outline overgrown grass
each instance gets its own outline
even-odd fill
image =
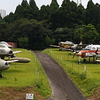
[[[94,89],[98,87],[99,85],[100,87],[100,64],[88,63],[83,63],[81,58],[81,64],[78,64],[78,57],[75,56],[73,59],[73,53],[68,51],[60,51],[57,49],[47,49],[43,51],[45,53],[49,55],[56,60],[59,64],[60,65],[63,67],[64,71],[68,74],[71,79],[76,85],[83,93],[84,95],[88,97],[88,96],[92,95]],[[88,61],[88,58],[87,59]],[[92,59],[91,60],[92,62]]]
[[[32,52],[25,49],[13,49],[13,51],[19,50],[23,51],[17,54],[16,55],[16,56],[21,57],[23,57],[31,59],[31,62],[27,63],[12,63],[11,62],[10,67],[9,69],[2,72],[2,74],[4,78],[1,78],[0,81],[0,87],[11,87],[18,88],[18,89],[22,87],[33,87],[34,90],[38,92],[44,97],[46,98],[49,97],[50,93],[50,91],[48,83],[47,78],[40,64],[35,56],[36,55]]]

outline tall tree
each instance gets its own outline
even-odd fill
[[[93,21],[96,28],[99,33],[100,33],[100,5],[97,3],[96,2],[94,9],[94,17]]]
[[[53,13],[57,11],[59,7],[57,0],[52,0],[50,6],[51,13]]]
[[[94,12],[95,14],[94,9],[95,6],[92,0],[89,0],[87,6],[86,11],[85,24],[90,24],[90,23],[94,25]]]
[[[84,7],[80,4],[77,8],[77,12],[76,15],[77,17],[76,16],[77,25],[83,25],[85,20],[85,11]]]
[[[15,19],[25,18],[30,19],[31,19],[32,14],[31,9],[27,1],[28,0],[23,0],[20,6],[19,4],[16,8],[15,13]]]
[[[72,13],[73,13],[72,9],[73,9],[71,5],[71,2],[68,0],[64,0],[59,10],[59,13],[60,25],[63,25],[60,27],[64,26],[62,27],[71,27],[72,23],[70,22],[73,22],[73,17],[74,17]]]
[[[51,26],[52,31],[53,30],[57,28],[58,24],[57,26],[58,22],[57,24],[58,20],[58,14],[59,6],[57,0],[52,0],[50,6],[50,16],[49,23],[52,23],[50,24]]]
[[[34,19],[38,20],[38,18],[39,8],[37,6],[35,1],[34,0],[30,0],[29,3],[29,4],[31,8],[32,15],[32,19]]]
[[[76,41],[81,42],[79,41],[83,41],[83,43],[92,44],[93,43],[97,43],[97,40],[96,42],[98,35],[99,37],[99,34],[96,30],[94,26],[95,25],[89,24],[87,25],[83,25],[79,28],[76,29],[74,33],[74,37]]]
[[[66,41],[66,39],[72,41],[73,35],[73,30],[71,28],[65,27],[67,28],[57,28],[54,32],[54,36],[56,40],[57,43],[59,40],[64,41]]]
[[[50,20],[50,7],[51,6],[47,5],[48,6],[42,5],[40,10],[39,13],[39,20],[42,20],[40,21],[44,20],[48,21],[49,18]]]
[[[26,7],[28,4],[27,0],[23,0],[21,4],[22,7]]]
[[[25,40],[27,37],[28,41],[28,45],[27,47],[31,49],[41,49],[45,48],[45,41],[44,41],[46,36],[48,35],[51,39],[52,37],[52,33],[48,28],[47,30],[47,26],[46,28],[44,24],[43,23],[45,22],[38,22],[37,20],[33,19],[30,20],[26,19],[21,19],[17,20],[13,23],[7,24],[7,27],[5,36],[9,42],[10,41],[19,42],[18,38],[19,40],[21,37],[21,41],[24,36]],[[24,42],[23,40],[22,42]]]
[[[10,14],[5,17],[4,18],[4,19],[7,23],[11,23],[15,21],[15,17],[14,13],[11,12]]]
[[[15,13],[15,19],[20,19],[22,17],[23,7],[20,5],[19,4],[16,8]]]

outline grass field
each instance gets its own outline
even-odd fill
[[[9,69],[2,72],[3,78],[0,79],[0,87],[11,87],[18,88],[18,89],[22,87],[33,87],[34,91],[36,91],[41,95],[46,98],[47,97],[50,95],[50,91],[48,83],[47,78],[40,64],[36,58],[33,52],[29,51],[25,49],[13,49],[13,51],[21,50],[23,52],[21,52],[17,54],[15,54],[17,55],[15,56],[28,58],[32,61],[28,63],[12,63],[11,62],[10,67]]]
[[[53,48],[51,49],[47,49],[43,51],[45,53],[49,55],[53,58],[63,67],[64,71],[68,74],[71,79],[76,85],[84,94],[84,95],[88,97],[89,96],[93,94],[93,90],[98,87],[100,86],[100,64],[92,63],[92,59],[91,58],[91,63],[87,62],[89,63],[83,63],[81,58],[81,64],[78,64],[78,58],[76,55],[73,59],[73,53],[68,51],[59,51],[59,49],[55,49]],[[88,62],[88,57],[87,60]]]
[[[37,92],[45,98],[49,97],[51,92],[49,86],[46,75],[45,74],[42,68],[40,63],[38,61],[33,52],[29,51],[25,49],[13,49],[13,51],[19,50],[23,51],[17,54],[16,55],[16,56],[21,57],[25,57],[31,59],[31,62],[27,63],[11,63],[9,69],[2,72],[3,78],[0,79],[0,87],[10,87],[14,88],[19,89],[23,87],[32,87],[33,90]],[[60,51],[57,49],[47,49],[42,52],[46,53],[56,60],[63,68],[65,72],[66,72],[76,85],[84,94],[84,95],[88,97],[88,96],[92,95],[94,89],[100,86],[100,64],[86,63],[77,64],[78,58],[76,57],[73,58],[73,54],[72,52],[64,51]],[[81,60],[82,62],[82,59]],[[85,66],[87,67],[84,67]]]

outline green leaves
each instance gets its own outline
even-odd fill
[[[74,34],[74,38],[80,41],[77,42],[83,41],[85,43],[90,44],[91,42],[91,44],[94,43],[95,43],[96,39],[99,35],[99,33],[97,33],[97,32],[93,25],[91,24],[87,24],[89,25],[82,25],[82,27],[76,29]]]

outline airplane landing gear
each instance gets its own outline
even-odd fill
[[[84,57],[83,62],[86,62],[86,59]]]

